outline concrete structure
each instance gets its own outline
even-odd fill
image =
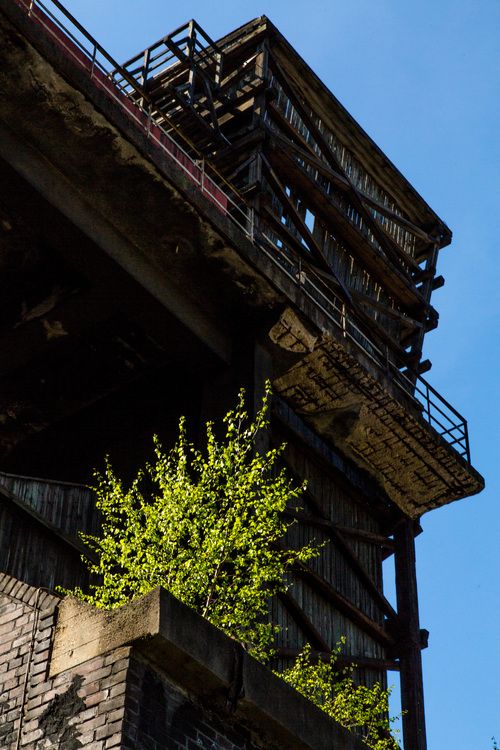
[[[405,747],[420,750],[426,747],[420,650],[428,640],[419,623],[413,542],[422,513],[482,490],[483,480],[471,465],[466,420],[421,377],[431,364],[422,358],[423,335],[438,324],[430,295],[445,281],[436,275],[437,253],[451,241],[451,232],[344,109],[266,17],[255,19],[216,43],[193,21],[119,66],[56,0],[45,6],[23,0],[0,0],[0,178],[7,187],[0,201],[0,496],[0,569],[37,590],[88,583],[79,558],[78,530],[95,531],[99,523],[86,482],[107,451],[119,473],[129,477],[149,451],[153,432],[170,444],[182,413],[197,433],[206,420],[224,415],[242,385],[256,404],[268,378],[275,391],[271,440],[287,440],[286,462],[292,474],[309,481],[302,511],[288,510],[297,521],[287,542],[328,541],[319,559],[294,571],[294,587],[270,605],[273,619],[283,627],[276,667],[284,667],[308,641],[320,657],[328,654],[342,634],[348,639],[342,661],[355,665],[359,681],[386,683],[386,669],[401,670]],[[14,690],[39,690],[47,710],[70,702],[76,716],[85,713],[79,664],[39,687],[30,681],[36,674],[13,655],[3,672],[16,670]],[[24,714],[4,705],[4,735],[13,746],[44,747],[39,723],[30,741]],[[36,639],[45,615],[33,616],[35,591],[24,589],[28,598],[23,605],[4,603],[6,617],[20,618]],[[382,561],[394,553],[398,607],[391,606],[383,592]],[[279,746],[323,747],[323,737],[306,738],[290,716],[287,739],[275,739]],[[122,723],[115,734],[91,735],[96,749],[122,742]],[[140,633],[109,654],[100,650],[88,659],[120,659]],[[341,748],[352,742],[325,722],[324,734]],[[252,710],[266,732],[261,697],[255,695]],[[75,728],[64,740],[68,747],[84,746]],[[259,671],[273,696],[285,688]],[[175,690],[190,689],[177,674]],[[96,715],[114,711],[104,703]]]
[[[143,599],[110,614],[71,599],[63,600],[4,575],[0,576],[0,636],[2,653],[8,653],[7,669],[2,674],[0,741],[3,748],[33,748],[56,747],[60,750],[126,748],[189,750],[254,750],[271,747],[281,748],[361,750],[363,745],[252,658],[237,645],[160,588]]]

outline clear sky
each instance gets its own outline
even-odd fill
[[[500,516],[499,503],[500,387],[500,255],[497,237],[500,218],[500,0],[280,0],[236,0],[167,2],[163,0],[66,0],[66,6],[120,62],[194,16],[214,39],[254,17],[266,14],[455,233],[452,246],[442,251],[438,271],[447,278],[445,287],[434,293],[433,302],[440,312],[440,328],[428,335],[425,354],[434,364],[427,378],[469,421],[473,463],[486,476],[487,488],[483,494],[432,512],[421,519],[424,532],[416,541],[422,626],[430,630],[429,650],[423,652],[429,750],[492,750],[492,734],[500,741]]]

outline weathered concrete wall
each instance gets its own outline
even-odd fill
[[[252,658],[235,643],[160,588],[144,598],[111,613],[52,595],[4,575],[0,576],[0,746],[6,750],[61,750],[126,748],[130,750],[250,750],[273,748],[285,750],[361,750],[360,742]]]

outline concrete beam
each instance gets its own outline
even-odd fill
[[[50,677],[69,669],[77,674],[79,666],[95,657],[125,645],[137,648],[159,671],[196,698],[225,710],[228,698],[237,683],[233,718],[242,720],[265,740],[265,746],[287,747],[291,750],[362,750],[362,743],[243,650],[239,645],[160,587],[144,597],[113,611],[100,610],[70,598],[64,599],[60,606],[50,668]]]
[[[38,151],[23,140],[4,124],[0,122],[0,156],[8,163],[33,187],[72,222],[161,303],[225,362],[229,362],[231,347],[229,337],[208,321],[202,310],[196,307],[182,291],[171,283],[144,255],[136,245],[94,207],[85,201],[69,179]]]

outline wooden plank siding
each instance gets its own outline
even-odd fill
[[[267,18],[262,16],[205,49],[221,61],[222,78],[215,75],[212,64],[201,56],[194,59],[190,76],[183,51],[177,51],[171,34],[124,64],[129,75],[146,85],[157,121],[167,123],[173,135],[196,159],[202,158],[208,172],[222,180],[232,194],[252,209],[252,230],[260,240],[271,244],[271,252],[301,260],[304,272],[327,287],[346,306],[356,322],[386,353],[386,358],[400,368],[420,366],[423,335],[437,324],[437,315],[430,303],[435,268],[426,267],[436,248],[448,244],[452,234],[301,59]],[[165,63],[144,79],[143,60],[158,54],[158,46],[164,47]]]
[[[99,528],[99,518],[95,508],[94,496],[91,490],[84,485],[18,476],[10,474],[0,473],[0,488],[4,488],[14,495],[27,506],[43,517],[46,521],[65,534],[76,537],[79,531],[86,533],[96,533]]]
[[[322,545],[319,556],[310,562],[309,567],[363,613],[383,629],[384,615],[380,606],[349,564],[344,555],[325,532],[299,520],[291,526],[287,535],[287,544],[294,547],[310,544]],[[295,476],[307,479],[308,490],[325,517],[336,524],[376,534],[382,534],[381,524],[367,508],[353,498],[353,494],[342,487],[296,445],[288,441],[285,456],[286,462]],[[301,577],[295,575],[290,577],[291,586],[289,592],[330,648],[334,648],[342,636],[347,640],[342,652],[347,656],[385,659],[387,655],[385,647],[338,609]],[[308,641],[307,634],[283,603],[275,600],[271,605],[272,619],[283,627],[278,645],[288,649],[300,649]],[[348,542],[358,561],[369,574],[376,587],[382,592],[382,548],[380,544],[352,538]],[[376,680],[384,682],[386,673],[381,669],[364,668],[358,676],[369,684]],[[282,658],[278,662],[279,668],[285,667],[291,660]],[[305,500],[304,509],[313,514],[317,508],[310,508]]]
[[[29,478],[0,473],[0,570],[32,585],[54,590],[58,585],[69,589],[78,586],[87,587],[89,578],[81,559],[83,547],[78,538],[78,532],[95,533],[99,527],[99,518],[94,506],[94,499],[91,492],[85,486]]]
[[[99,528],[99,516],[95,509],[93,493],[85,486],[17,476],[1,473],[0,481],[0,570],[28,583],[54,590],[57,586],[70,587],[88,585],[88,576],[81,561],[81,544],[78,539],[78,532],[97,533]],[[342,636],[347,638],[343,653],[347,656],[383,659],[387,656],[384,647],[299,576],[289,574],[290,592],[295,604],[319,634],[320,640],[311,642],[314,648],[333,648]],[[380,524],[369,510],[358,502],[297,447],[289,442],[286,451],[286,462],[295,476],[307,479],[308,491],[315,501],[313,508],[305,500],[304,509],[314,515],[320,506],[324,518],[342,526],[382,536]],[[291,524],[285,543],[295,547],[310,544],[322,545],[320,555],[310,562],[310,568],[371,620],[383,627],[385,614],[326,532],[300,520]],[[283,628],[276,646],[295,651],[300,650],[309,639],[297,614],[278,597],[270,605],[271,619]],[[382,592],[382,546],[375,541],[349,538],[349,547],[378,588]],[[383,670],[363,668],[363,678],[370,682],[384,680]],[[277,667],[283,668],[290,663],[289,658],[278,658]]]

